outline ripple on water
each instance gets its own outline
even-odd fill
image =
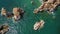
[[[16,29],[15,31],[15,27],[10,27],[8,32],[6,33],[9,34],[18,34],[17,31]]]

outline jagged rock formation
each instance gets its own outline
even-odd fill
[[[41,6],[34,10],[34,13],[38,13],[40,11],[46,11],[50,12],[54,10],[59,4],[60,6],[60,0],[43,0],[43,2]]]
[[[13,7],[13,12],[14,16],[13,17],[15,21],[20,19],[22,15],[24,12],[21,8],[19,8],[15,7],[14,9]]]
[[[9,26],[7,25],[3,25],[1,26],[0,27],[0,34],[7,34],[5,33],[9,31]]]

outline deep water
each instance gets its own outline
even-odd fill
[[[11,10],[15,7],[19,7],[22,8],[25,12],[22,19],[21,18],[18,22],[14,22],[12,18],[9,19],[5,17],[1,16],[1,13],[0,16],[0,25],[5,24],[9,24],[10,28],[9,26],[10,30],[5,34],[60,34],[60,8],[59,6],[55,12],[55,15],[47,14],[49,13],[45,12],[40,13],[40,12],[36,14],[33,13],[34,9],[39,7],[41,4],[42,3],[38,1],[40,0],[0,0],[0,11],[3,6],[7,11],[8,13],[8,11],[11,12],[13,11]],[[38,31],[33,30],[33,26],[35,23],[36,22],[41,20],[42,18],[45,22],[44,27],[40,30],[36,30]],[[32,3],[31,5],[31,1],[34,1],[33,5]],[[54,17],[56,18],[53,18]]]

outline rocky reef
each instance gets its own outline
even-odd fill
[[[38,13],[40,11],[45,11],[52,12],[59,4],[60,6],[60,0],[43,0],[43,2],[41,6],[34,10],[34,13]]]

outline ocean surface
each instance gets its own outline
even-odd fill
[[[6,34],[60,34],[60,7],[57,8],[57,10],[54,11],[54,14],[48,14],[45,10],[44,12],[39,12],[39,13],[35,14],[33,12],[35,8],[38,8],[41,4],[40,0],[0,0],[0,11],[3,6],[7,10],[7,12],[12,12],[12,10],[14,7],[19,7],[22,8],[26,12],[24,13],[23,18],[16,22],[12,18],[9,19],[3,16],[1,16],[1,14],[0,14],[0,25],[2,25],[2,24],[8,24],[9,25],[9,31]],[[33,30],[33,25],[35,24],[35,22],[39,21],[42,19],[45,21],[44,27],[42,29],[37,30],[37,31]],[[33,4],[31,4],[31,1],[34,1]],[[1,11],[0,12],[1,12]]]

